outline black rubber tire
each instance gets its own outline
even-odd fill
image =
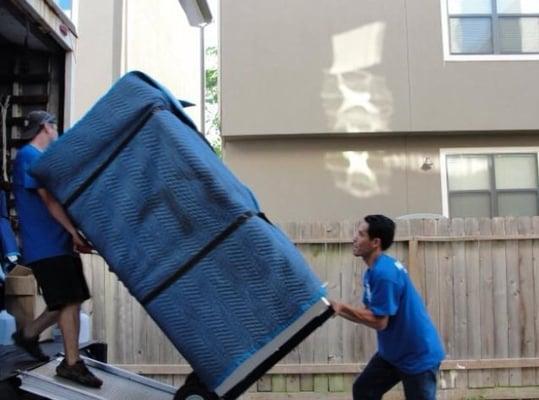
[[[185,382],[184,385],[185,386],[193,386],[191,385],[198,386],[203,386],[195,372],[191,372],[187,377]]]

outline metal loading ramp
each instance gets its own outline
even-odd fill
[[[57,376],[55,370],[62,358],[55,359],[35,369],[21,372],[19,376],[22,382],[20,388],[24,391],[31,393],[53,400],[135,400],[139,399],[150,400],[173,400],[177,388],[156,381],[85,357],[81,357],[91,371],[103,381],[103,386],[99,389],[89,388]]]

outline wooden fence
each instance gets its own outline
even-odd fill
[[[407,265],[411,276],[422,295],[442,338],[447,354],[440,376],[439,399],[494,399],[539,398],[539,217],[517,218],[432,220],[402,221],[398,223],[396,242],[389,251]],[[335,317],[320,328],[249,389],[242,399],[349,399],[352,380],[375,351],[376,343],[374,330]],[[190,368],[141,307],[107,268],[102,259],[96,256],[85,256],[85,268],[94,298],[84,306],[92,316],[94,338],[109,343],[109,361],[132,370],[178,386],[182,384]],[[325,224],[286,224],[281,226],[296,244],[319,277],[328,284],[329,297],[357,305],[362,294],[361,277],[366,265],[351,253],[351,241],[354,229],[352,222]],[[398,386],[386,398],[403,398]]]

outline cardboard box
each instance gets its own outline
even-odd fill
[[[45,310],[46,306],[42,297],[38,290],[37,284],[31,269],[18,265],[6,276],[5,285],[5,296],[6,308],[9,313],[14,316],[17,324],[17,329],[29,323],[41,314]],[[47,339],[51,338],[51,327],[41,335],[41,340]]]

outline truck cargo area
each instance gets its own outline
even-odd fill
[[[34,360],[23,351],[15,346],[0,346],[0,392],[0,400],[39,400],[43,399],[58,400],[92,400],[135,399],[164,400],[173,399],[177,388],[121,369],[100,361],[82,355],[87,367],[104,382],[102,388],[98,389],[89,388],[57,376],[55,370],[62,358],[58,355],[62,348],[62,343],[50,341],[41,344],[43,351],[53,358],[47,363],[40,363]],[[92,343],[81,347],[81,354],[92,355],[106,359],[106,346],[101,343]]]

